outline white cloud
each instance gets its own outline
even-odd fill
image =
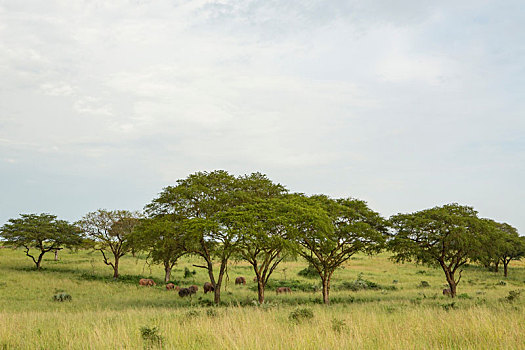
[[[8,183],[21,183],[38,172],[42,184],[62,175],[64,182],[85,179],[87,192],[77,192],[76,203],[99,201],[96,207],[107,207],[106,201],[124,207],[140,207],[164,185],[197,170],[222,168],[237,172],[264,171],[295,190],[359,196],[367,199],[385,214],[456,200],[479,206],[487,216],[502,217],[525,229],[525,222],[521,219],[523,190],[519,179],[524,175],[523,67],[524,19],[516,3],[480,2],[374,1],[203,1],[52,1],[28,3],[10,0],[0,3],[0,156],[10,168],[2,172]],[[86,208],[79,204],[62,208],[58,201],[41,199],[42,211],[62,210],[77,219]],[[23,201],[0,212],[25,211]],[[58,184],[52,189],[61,192]]]

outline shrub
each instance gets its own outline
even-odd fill
[[[217,310],[211,308],[206,310],[206,315],[209,317],[217,317],[218,315],[218,314]]]
[[[342,290],[358,291],[361,290],[397,290],[397,286],[382,286],[374,282],[367,280],[363,279],[361,272],[355,280],[350,282],[346,281],[335,287],[335,289]]]
[[[196,271],[194,270],[190,271],[188,267],[185,267],[184,270],[184,279],[190,278],[191,277],[196,274]]]
[[[157,326],[152,327],[144,326],[140,328],[141,336],[144,342],[144,347],[146,348],[157,347],[161,347],[162,345],[163,337],[159,334],[159,330]]]
[[[55,301],[62,302],[67,301],[71,301],[72,299],[71,295],[65,292],[61,292],[59,293],[58,293],[53,296],[53,300]]]
[[[452,309],[456,309],[457,307],[456,308],[456,304],[455,302],[451,302],[451,303],[442,304],[441,306],[444,310],[448,311]]]
[[[299,323],[303,321],[313,319],[314,315],[312,310],[308,308],[297,308],[289,314],[289,320],[295,323]]]
[[[513,290],[509,291],[507,296],[502,299],[505,301],[511,303],[516,301],[519,300],[521,292],[521,290]]]
[[[461,293],[463,294],[459,294],[457,297],[460,299],[472,299],[472,297],[466,293]]]
[[[269,280],[266,286],[266,290],[273,291],[278,287],[289,287],[293,291],[299,291],[314,292],[320,290],[318,284],[306,283],[302,281],[296,280],[279,280],[275,281],[273,280]],[[252,285],[249,289],[253,291],[257,291],[257,285]]]
[[[345,331],[346,326],[345,322],[342,320],[338,320],[340,319],[333,318],[332,321],[332,325],[331,327],[334,332],[341,333],[344,329]]]
[[[307,265],[309,266],[305,268],[304,269],[299,271],[298,274],[300,276],[308,278],[315,278],[319,277],[318,271],[311,265]]]
[[[418,286],[420,288],[426,288],[430,287],[430,284],[426,281],[422,280]]]

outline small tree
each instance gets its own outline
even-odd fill
[[[131,245],[137,250],[144,250],[148,252],[148,257],[151,257],[153,263],[162,263],[165,271],[165,283],[171,279],[171,273],[172,269],[180,258],[186,253],[186,249],[184,241],[186,237],[182,227],[182,220],[173,220],[172,217],[164,216],[160,216],[152,218],[142,219],[140,223],[136,226],[131,239]]]
[[[296,197],[303,202],[301,213],[297,218],[296,224],[299,231],[295,238],[295,242],[303,248],[297,251],[307,262],[317,270],[322,282],[323,303],[329,304],[330,284],[333,272],[357,252],[375,253],[381,250],[385,239],[384,234],[386,230],[385,222],[378,213],[371,210],[364,201],[348,198],[335,200],[325,196],[320,195],[309,197]]]
[[[129,239],[134,228],[139,222],[139,213],[122,210],[111,211],[100,209],[98,211],[88,213],[78,223],[82,230],[93,242],[93,248],[101,252],[105,264],[113,268],[113,278],[117,279],[119,275],[119,266],[120,258],[126,254],[130,249]],[[112,261],[109,255],[110,252],[112,256]]]
[[[499,260],[503,263],[504,269],[504,276],[508,278],[508,266],[512,260],[519,260],[525,256],[525,238],[519,236],[517,229],[510,225],[506,223],[495,223],[496,229],[501,233],[502,239],[502,243],[499,247]]]
[[[389,247],[394,254],[393,259],[398,262],[411,261],[433,266],[437,265],[443,269],[452,297],[456,297],[456,288],[461,279],[461,267],[467,263],[470,259],[478,256],[483,235],[487,232],[487,223],[477,217],[477,212],[471,207],[454,204],[449,204],[441,207],[436,207],[409,214],[400,214],[392,216],[390,220],[394,233],[389,243]]]
[[[0,231],[0,236],[5,239],[4,244],[16,247],[23,247],[27,256],[30,257],[35,264],[37,270],[41,269],[41,264],[44,254],[50,251],[57,251],[63,247],[61,246],[72,247],[80,244],[82,240],[76,227],[63,220],[57,220],[56,216],[49,214],[41,213],[43,214],[21,214],[20,218],[10,219],[8,223],[3,226]],[[31,253],[31,249],[35,249],[37,254]]]

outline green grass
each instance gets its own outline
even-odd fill
[[[109,349],[180,348],[195,349],[218,348],[247,349],[407,349],[525,349],[525,292],[508,302],[509,291],[525,290],[525,266],[521,263],[514,263],[507,278],[476,266],[466,267],[455,301],[443,296],[444,276],[440,270],[409,264],[393,264],[386,253],[374,257],[356,256],[333,276],[330,307],[322,306],[318,280],[299,276],[298,272],[308,265],[303,261],[284,262],[273,275],[272,286],[289,285],[293,290],[292,295],[276,295],[274,289],[266,291],[266,305],[256,306],[257,295],[251,267],[244,263],[232,263],[228,269],[228,277],[223,294],[223,306],[212,307],[213,295],[202,293],[202,284],[208,280],[205,271],[192,266],[198,259],[183,259],[173,272],[172,279],[182,286],[197,284],[201,290],[192,298],[179,298],[176,292],[166,290],[162,282],[163,272],[161,266],[148,266],[142,257],[125,256],[121,264],[121,280],[113,281],[111,268],[105,266],[97,253],[60,251],[60,261],[54,263],[52,254],[45,259],[42,272],[33,270],[31,262],[20,250],[0,249],[0,349]],[[359,277],[380,287],[355,291],[347,289]],[[302,318],[299,322],[289,315],[303,309],[311,310],[314,318]],[[151,276],[159,284],[155,287],[139,287],[138,279]],[[63,292],[71,295],[72,301],[58,302],[53,300],[53,295]],[[234,286],[235,277],[243,275],[247,280],[247,286]],[[185,267],[198,272],[187,279],[183,279]],[[421,281],[428,281],[429,287],[422,286]]]

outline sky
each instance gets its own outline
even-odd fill
[[[154,0],[26,0],[0,0],[0,225],[21,213],[51,213],[72,222],[99,208],[140,210],[164,188],[195,172],[223,169],[237,175],[261,172],[295,192],[359,198],[386,217],[401,212],[410,212],[454,202],[473,206],[482,216],[509,223],[525,233],[525,10],[522,1],[407,1],[237,0],[208,1]]]

